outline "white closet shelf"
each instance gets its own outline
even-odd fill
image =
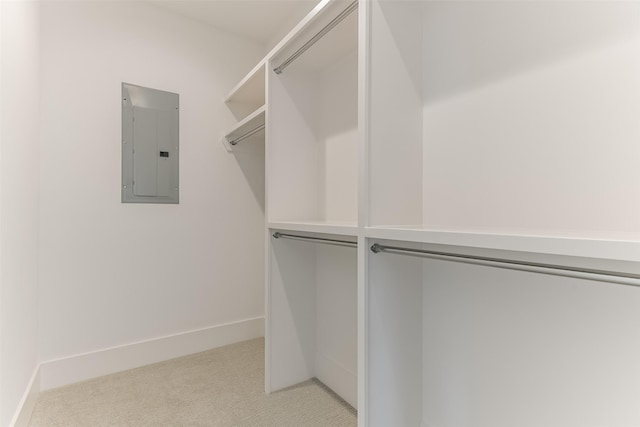
[[[315,221],[277,221],[268,223],[268,228],[273,230],[305,232],[353,236],[357,236],[358,228],[356,222],[337,222]]]
[[[242,140],[252,138],[254,133],[259,133],[264,130],[265,120],[265,106],[262,106],[238,123],[231,131],[227,133],[223,139],[223,143],[228,150],[231,150],[232,142],[237,140],[240,144]]]
[[[350,13],[333,28],[310,47],[308,51],[301,54],[296,52],[319,33],[347,8],[354,0],[333,0],[321,2],[305,24],[295,29],[272,51],[272,65],[278,67],[284,63],[289,57],[295,56],[295,68],[318,71],[332,65],[347,55],[356,52],[358,43],[358,17],[357,8]]]
[[[234,114],[238,118],[243,118],[249,113],[265,105],[265,67],[266,59],[264,59],[254,67],[236,86],[230,93],[225,100],[228,107]]]
[[[640,262],[640,233],[630,237],[628,233],[618,237],[614,235],[594,233],[586,238],[584,233],[564,233],[560,235],[556,233],[532,233],[522,230],[510,230],[505,233],[482,230],[454,230],[416,225],[414,226],[387,226],[365,227],[365,237],[430,244],[448,245],[486,249],[524,252],[553,255],[592,258],[607,260]]]
[[[265,96],[265,61],[264,59],[259,63],[234,87],[225,100],[226,104],[235,103],[259,103],[260,105],[264,104]]]

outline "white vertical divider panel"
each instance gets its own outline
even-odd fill
[[[357,86],[358,110],[357,114],[358,136],[357,182],[358,190],[358,211],[357,222],[360,230],[369,225],[369,194],[371,186],[369,180],[369,157],[370,113],[371,109],[370,102],[370,72],[371,68],[370,61],[371,6],[371,2],[361,0],[358,11],[358,69]],[[365,242],[359,242],[360,247]]]
[[[358,385],[357,389],[358,413],[358,427],[364,427],[369,425],[368,393],[369,377],[368,347],[369,343],[369,329],[368,318],[369,308],[368,297],[369,293],[368,280],[368,250],[369,240],[362,233],[358,237],[357,260],[357,350],[358,354],[357,367],[357,381]]]
[[[371,255],[368,278],[368,353],[367,426],[374,427],[405,426],[419,426],[422,419],[422,327],[423,305],[422,264],[419,258],[389,255]]]
[[[265,352],[264,357],[265,379],[264,390],[266,394],[270,394],[273,390],[271,383],[272,345],[271,339],[272,335],[272,314],[271,291],[272,287],[271,282],[273,250],[271,242],[272,238],[271,231],[267,226],[266,221],[266,211],[265,213],[265,302]],[[268,161],[266,165],[265,177],[268,177]],[[268,202],[268,189],[265,195],[265,201]],[[269,137],[265,136],[265,144]]]
[[[420,2],[414,2],[377,0],[371,2],[370,61],[370,89],[368,130],[369,134],[369,206],[370,210],[369,225],[407,225],[420,224],[422,220],[422,81],[421,72],[422,8]]]
[[[368,225],[369,211],[368,152],[368,141],[369,129],[368,125],[370,107],[369,102],[369,74],[370,70],[369,59],[370,3],[362,0],[359,4],[358,17],[358,132],[358,158],[357,162],[358,178],[358,218],[357,283],[357,387],[358,427],[364,427],[368,425],[368,354],[367,350],[368,342],[368,240],[364,235],[364,227]]]
[[[265,141],[264,145],[265,151],[265,245],[265,270],[264,274],[265,280],[265,356],[264,364],[265,368],[265,393],[269,395],[272,391],[271,382],[271,332],[272,328],[271,323],[272,316],[271,311],[271,284],[272,256],[271,231],[268,227],[268,222],[270,217],[271,169],[271,129],[273,124],[270,118],[271,96],[272,79],[276,75],[269,72],[271,66],[271,62],[268,57],[264,59],[266,69],[264,79],[265,77]]]
[[[323,232],[321,223],[354,223],[358,220],[359,182],[363,141],[361,134],[359,63],[361,56],[353,49],[354,37],[344,44],[345,37],[355,34],[353,15],[319,42],[280,75],[273,73],[273,61],[268,61],[266,69],[266,144],[267,214],[268,222],[319,222],[318,234]],[[267,259],[265,390],[269,393],[311,378],[316,377],[357,409],[360,404],[358,375],[360,368],[359,338],[362,282],[358,281],[360,253],[357,249],[272,238],[268,229]],[[348,1],[323,2],[333,8],[347,7]],[[318,237],[332,237],[325,233]]]
[[[311,378],[315,375],[316,339],[316,288],[315,284],[316,272],[316,246],[305,242],[290,241],[279,239],[271,239],[271,253],[269,283],[269,365],[267,369],[270,375],[268,391],[275,391]]]
[[[315,292],[316,310],[316,341],[315,376],[353,406],[357,408],[357,332],[357,249],[353,248],[318,244],[316,250]]]

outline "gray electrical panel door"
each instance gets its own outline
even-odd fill
[[[179,202],[179,155],[178,151],[179,147],[179,98],[178,94],[122,83],[122,203],[170,203],[175,204]]]

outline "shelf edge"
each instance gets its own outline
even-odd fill
[[[621,261],[640,262],[640,241],[609,240],[555,236],[538,236],[507,234],[497,234],[457,231],[426,230],[420,229],[403,229],[388,227],[365,227],[365,236],[369,238],[404,241],[418,243],[446,245],[486,249],[535,253],[549,255],[553,255]]]
[[[239,83],[229,92],[228,96],[224,100],[225,104],[229,104],[234,102],[233,97],[241,91],[245,85],[257,75],[261,70],[261,68],[264,68],[263,73],[266,72],[266,67],[267,57],[265,57],[241,79]],[[264,74],[263,77],[264,80]]]
[[[354,237],[358,237],[358,228],[356,224],[325,223],[303,222],[274,221],[274,222],[267,222],[267,228],[275,230],[304,232],[328,234],[341,235]]]

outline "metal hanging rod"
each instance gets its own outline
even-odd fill
[[[370,248],[373,253],[387,253],[416,256],[439,260],[450,261],[506,269],[567,277],[577,278],[612,283],[634,286],[640,286],[640,274],[625,273],[612,271],[582,268],[568,266],[520,261],[470,255],[466,255],[444,252],[397,247],[374,244]]]
[[[229,144],[233,146],[237,145],[240,142],[261,131],[265,129],[265,124],[262,124],[257,127],[238,137],[229,141]]]
[[[277,74],[281,74],[284,69],[288,66],[313,45],[342,21],[351,13],[358,8],[358,0],[354,0],[350,5],[331,21],[289,57],[273,70]]]
[[[277,232],[273,232],[273,237],[276,239],[282,238],[287,239],[306,241],[312,241],[320,243],[329,244],[339,246],[351,247],[356,248],[358,243],[349,241],[323,238],[303,236],[298,235],[286,234]]]

